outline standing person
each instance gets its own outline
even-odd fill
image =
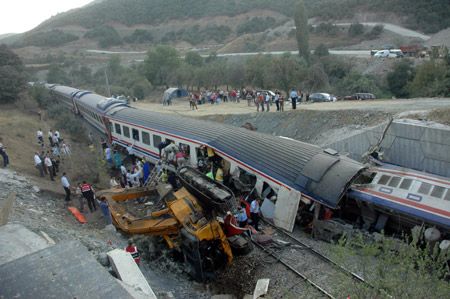
[[[7,154],[6,153],[5,147],[4,146],[2,142],[2,138],[0,136],[0,155],[3,157],[4,165],[5,168],[8,167],[9,163],[9,158]]]
[[[55,134],[58,139],[58,143],[62,143],[60,142],[64,139],[61,139],[60,134],[58,128],[56,131],[55,129]]]
[[[34,160],[35,162],[35,167],[39,170],[40,174],[40,177],[43,177],[44,171],[44,169],[42,167],[42,161],[40,157],[39,156],[39,152],[35,152]]]
[[[39,120],[40,122],[41,120],[41,116],[42,114],[40,109],[38,108],[36,112],[38,116]]]
[[[249,91],[246,96],[247,101],[249,108],[251,105],[251,101],[252,97],[250,93],[250,91]]]
[[[57,138],[56,132],[52,138],[52,142],[53,146],[58,147],[59,147],[58,136]]]
[[[107,143],[104,138],[101,138],[100,142],[102,149],[102,150],[104,157],[106,153],[105,152],[107,147]]]
[[[257,109],[257,112],[259,112],[259,105],[260,107],[259,99],[259,95],[257,95],[254,99],[255,105]]]
[[[251,204],[250,211],[252,222],[252,224],[257,231],[260,231],[258,226],[259,220],[259,212],[260,208],[259,203],[260,205],[260,199],[258,198],[254,200],[253,200]]]
[[[53,138],[52,140],[53,136],[53,133],[51,127],[48,132],[48,136],[49,142],[51,146],[52,148],[53,146]]]
[[[87,210],[85,211],[84,205],[84,198],[82,194],[81,187],[81,183],[77,183],[77,185],[76,187],[72,187],[75,191],[76,196],[79,201],[79,211],[81,212],[87,212]]]
[[[270,110],[270,103],[271,97],[268,92],[266,92],[265,101],[267,109],[266,110],[268,113]]]
[[[282,95],[281,92],[279,95],[279,99],[280,111],[284,111],[284,100]]]
[[[134,260],[135,260],[136,264],[139,264],[140,260],[140,256],[137,247],[133,246],[133,242],[130,240],[128,240],[128,247],[125,248],[125,251],[130,253]]]
[[[136,156],[134,154],[133,145],[134,147],[135,139],[132,144],[131,142],[126,148],[128,152],[128,156],[131,160],[131,164],[135,164],[134,163],[136,159]]]
[[[37,132],[38,144],[42,145],[43,148],[44,146],[43,135],[42,130],[40,127],[39,130]]]
[[[53,172],[52,162],[49,156],[50,155],[47,155],[44,160],[44,163],[47,170],[49,174],[51,180],[54,181]]]
[[[90,209],[91,213],[97,210],[97,209],[94,198],[94,191],[92,187],[85,182],[87,181],[83,181],[83,185],[81,186],[81,190],[83,195],[86,199],[88,203],[89,211]]]
[[[108,145],[107,148],[105,150],[105,156],[107,161],[110,166],[113,165],[112,155],[112,151],[110,147]]]
[[[292,103],[292,109],[295,110],[296,108],[297,94],[295,90],[293,88],[290,95]]]
[[[66,193],[65,201],[67,202],[71,200],[70,195],[71,197],[70,185],[68,180],[66,176],[66,173],[64,172],[62,177],[61,180],[63,186]]]
[[[176,174],[172,172],[169,172],[168,177],[168,182],[172,185],[173,189],[173,190],[177,190],[178,188],[177,183]]]
[[[114,151],[114,156],[113,156],[116,163],[116,168],[119,169],[121,168],[122,163],[120,159],[120,157],[118,153],[118,151]]]
[[[121,165],[120,167],[122,176],[126,185],[127,182],[127,171],[124,165]]]
[[[239,224],[239,227],[243,228],[246,227],[248,218],[246,213],[245,209],[243,209],[240,205],[238,208],[239,214],[238,212],[237,220]]]
[[[277,111],[280,111],[279,103],[280,97],[280,93],[279,95],[278,89],[275,94],[275,102],[277,109]]]
[[[259,103],[261,107],[261,111],[263,112],[265,111],[264,106],[264,96],[261,92],[259,95]]]
[[[107,226],[111,224],[112,224],[112,220],[109,204],[106,199],[107,198],[103,196],[102,198],[101,196],[100,203],[99,203],[103,216],[104,214],[105,220],[105,225]]]

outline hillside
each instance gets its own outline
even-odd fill
[[[162,43],[174,46],[185,43],[191,46],[200,47],[222,44],[228,44],[245,35],[266,32],[287,24],[292,20],[293,8],[297,0],[231,0],[227,1],[217,0],[106,0],[95,1],[84,7],[56,15],[29,32],[2,40],[16,49],[29,46],[48,47],[71,46],[73,42],[85,44],[93,42],[100,48],[107,48],[120,46],[126,48],[143,48]],[[450,3],[446,1],[433,0],[425,5],[420,0],[406,0],[399,2],[384,0],[363,1],[359,0],[303,0],[312,24],[344,22],[389,22],[426,33],[435,33],[450,26]],[[255,41],[246,46],[248,51],[260,50],[253,44],[266,44],[279,39],[277,35],[268,41],[258,35]],[[286,31],[278,34],[293,37],[293,32]]]

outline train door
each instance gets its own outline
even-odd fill
[[[111,130],[112,124],[107,117],[103,116],[102,115],[102,120],[105,127],[106,132],[108,137],[108,141],[111,145],[112,141],[112,135]]]

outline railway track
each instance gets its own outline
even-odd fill
[[[301,286],[302,283],[311,286],[306,288],[307,292],[313,297],[317,296],[319,291],[321,297],[328,298],[334,298],[333,291],[336,287],[337,280],[333,278],[340,273],[346,274],[340,279],[351,279],[359,283],[364,283],[372,287],[370,284],[357,274],[340,265],[296,237],[278,228],[265,219],[261,219],[265,224],[270,226],[276,230],[277,235],[274,239],[274,243],[263,245],[252,239],[253,244],[269,255],[274,259],[269,263],[276,263],[280,264],[289,270],[289,277],[284,279],[290,284],[285,291],[287,294],[291,293],[298,294],[305,291],[305,286]],[[311,287],[314,291],[310,291]],[[281,295],[284,297],[289,296]]]

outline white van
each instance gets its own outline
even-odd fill
[[[377,52],[373,55],[375,56],[373,57],[380,58],[388,57],[390,52],[388,51],[390,50],[381,50]]]
[[[397,58],[402,58],[404,57],[404,53],[399,49],[390,49],[392,50],[388,50],[390,51],[390,55],[388,56],[392,57]]]

